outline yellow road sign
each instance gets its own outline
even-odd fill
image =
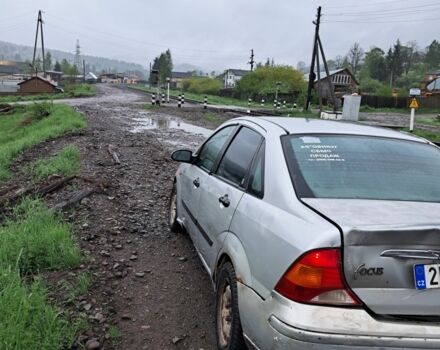
[[[411,101],[409,108],[415,108],[415,109],[419,108],[419,105],[416,99],[414,97]]]

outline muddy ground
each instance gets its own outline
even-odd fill
[[[183,109],[164,107],[148,110],[146,96],[133,92],[102,86],[100,95],[94,98],[67,100],[87,119],[88,127],[85,131],[66,135],[58,139],[44,142],[26,152],[13,163],[12,170],[15,174],[13,183],[30,181],[22,169],[36,159],[53,155],[68,144],[75,144],[81,152],[82,162],[81,179],[76,179],[68,186],[45,197],[50,206],[68,198],[76,191],[96,186],[89,179],[97,181],[101,184],[99,192],[83,200],[76,208],[65,213],[65,217],[75,225],[78,241],[87,258],[81,268],[71,272],[50,274],[46,277],[55,285],[62,278],[69,278],[87,271],[92,272],[92,283],[88,293],[72,307],[88,316],[92,328],[78,339],[81,344],[92,344],[91,338],[97,340],[103,349],[214,349],[215,343],[212,285],[187,235],[170,233],[167,224],[169,195],[177,165],[169,159],[172,150],[180,148],[195,148],[217,124],[234,115],[206,113],[187,104]],[[116,326],[123,335],[117,343],[109,335],[110,326]],[[121,164],[115,164],[108,150],[110,144],[117,151]]]
[[[83,200],[72,210],[65,212],[65,217],[74,224],[78,240],[87,258],[82,266],[75,271],[48,274],[47,278],[56,287],[61,278],[70,279],[85,272],[91,272],[92,282],[88,293],[69,308],[88,316],[91,328],[78,339],[78,344],[99,345],[101,349],[215,349],[213,291],[211,283],[187,235],[170,233],[167,224],[169,195],[177,165],[170,160],[172,150],[180,148],[195,148],[219,124],[235,115],[231,113],[205,111],[199,106],[188,104],[179,110],[175,105],[151,109],[148,95],[103,85],[98,96],[64,101],[70,104],[86,117],[89,126],[86,130],[42,143],[26,152],[15,161],[12,167],[14,182],[26,183],[30,180],[22,169],[36,159],[52,155],[69,144],[76,144],[82,155],[81,178],[77,178],[70,185],[45,197],[50,206],[68,198],[76,191],[97,186],[96,182],[100,184],[98,192]],[[403,121],[403,116],[392,118],[371,116],[371,120],[392,124]],[[113,325],[120,330],[122,337],[117,341],[110,336],[109,330]],[[110,144],[118,154],[122,164],[115,164],[108,150]],[[61,299],[55,292],[54,299]]]

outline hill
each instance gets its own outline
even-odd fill
[[[85,55],[81,55],[81,59],[86,60],[86,70],[99,74],[103,71],[110,72],[129,73],[138,75],[142,78],[146,78],[146,70],[141,65],[137,64],[108,58]],[[0,41],[0,60],[8,60],[21,61],[32,60],[33,52],[33,47]],[[58,61],[65,59],[71,63],[74,63],[74,54],[50,48],[46,48],[46,51],[50,51],[52,58],[52,64]],[[39,52],[41,57],[41,49],[37,52]]]

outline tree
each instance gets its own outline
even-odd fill
[[[46,55],[45,53],[45,69],[47,70],[51,70],[52,68],[52,57],[50,51],[47,51]]]
[[[343,67],[343,63],[344,59],[341,55],[337,55],[335,58],[335,61],[336,69],[341,69]]]
[[[327,61],[327,65],[329,70],[334,70],[338,69],[337,66],[336,62],[335,60],[331,60],[331,59]]]
[[[439,69],[440,67],[440,43],[436,40],[434,40],[429,46],[427,49],[427,53],[426,55],[425,62],[429,68],[430,69]]]
[[[299,61],[296,66],[296,68],[298,71],[306,73],[307,71],[307,67],[305,62],[303,61]]]
[[[370,51],[366,53],[365,58],[363,69],[361,74],[362,76],[371,78],[378,81],[385,82],[387,78],[387,64],[384,56],[385,52],[380,48],[374,47]]]
[[[41,72],[42,70],[42,60],[40,55],[39,54],[35,60],[34,67],[33,66],[34,72]]]
[[[390,86],[394,86],[396,79],[401,76],[404,70],[403,61],[402,46],[399,39],[398,39],[393,47],[389,49],[386,58],[388,69],[389,76],[390,80]]]
[[[268,57],[264,65],[266,67],[270,67],[270,60]]]
[[[298,93],[302,92],[306,86],[302,73],[291,67],[285,66],[277,65],[273,67],[262,67],[242,77],[238,82],[236,88],[241,94],[246,96],[253,95],[272,94],[274,93],[278,82],[282,82],[279,88],[279,92],[288,94]]]
[[[417,53],[417,42],[415,41],[411,41],[407,43],[407,45],[402,47],[402,62],[405,75],[406,76],[408,76],[408,74],[414,62],[416,53]]]
[[[157,56],[154,60],[152,69],[155,70],[159,71],[159,83],[163,84],[165,83],[167,78],[172,76],[171,75],[173,66],[172,60],[172,56],[170,51],[169,49]],[[150,76],[150,84],[155,84],[155,78],[152,74],[152,76]]]
[[[353,74],[356,75],[360,68],[364,54],[364,52],[359,43],[355,42],[353,46],[350,49],[348,54],[348,58]]]
[[[62,68],[60,63],[58,62],[60,61],[56,61],[54,66],[54,70],[59,72],[62,71]]]
[[[68,74],[69,70],[70,70],[70,66],[69,62],[65,59],[64,58],[61,62],[61,70],[64,74]]]

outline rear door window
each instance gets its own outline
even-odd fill
[[[243,185],[247,172],[254,157],[262,141],[262,136],[256,132],[246,127],[242,127],[231,143],[226,151],[224,156],[220,163],[217,171],[217,175],[227,180],[236,185]]]
[[[249,172],[248,192],[253,195],[259,198],[263,198],[264,194],[264,164],[265,144],[263,143],[260,148],[256,157],[253,163],[250,173]]]
[[[220,152],[225,145],[231,136],[236,127],[235,125],[224,128],[220,130],[208,139],[202,147],[197,158],[196,164],[207,171],[211,171]]]

